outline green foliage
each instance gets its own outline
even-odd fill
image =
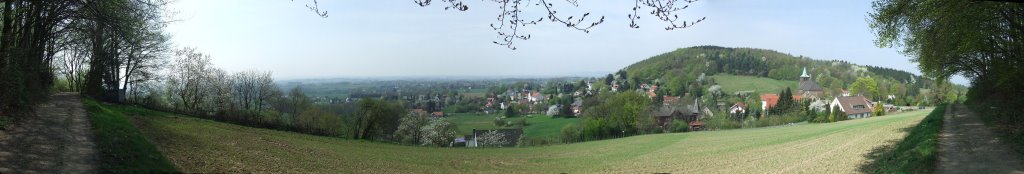
[[[390,135],[397,129],[401,113],[405,110],[399,105],[386,101],[368,98],[367,98],[360,101],[358,105],[359,109],[354,117],[354,121],[352,126],[354,134],[352,138],[359,139],[376,139],[383,138],[384,135]]]
[[[494,121],[494,125],[500,127],[502,127],[508,125],[508,121],[507,121],[501,117],[495,117]]]
[[[85,102],[93,129],[97,146],[100,152],[100,159],[99,163],[100,169],[103,173],[119,173],[123,172],[132,173],[163,172],[178,172],[174,165],[151,143],[142,134],[129,120],[125,114],[128,110],[120,106],[104,105],[92,100],[86,99]]]
[[[394,133],[396,140],[403,144],[420,144],[422,138],[423,138],[421,129],[429,123],[427,116],[418,114],[411,112],[407,114],[400,119],[400,123],[395,132]]]
[[[567,124],[561,129],[561,133],[560,136],[562,141],[565,142],[575,142],[580,140],[581,138],[581,134],[578,127],[573,124]]]
[[[862,168],[862,172],[869,173],[934,173],[938,156],[938,148],[939,134],[942,128],[946,105],[941,105],[935,109],[919,123],[911,129],[905,138],[893,147],[884,148],[879,152],[869,154],[873,161]]]
[[[517,117],[521,115],[522,114],[521,111],[522,110],[518,104],[511,104],[505,109],[504,116],[507,117],[511,118],[512,117]]]
[[[597,105],[589,108],[584,114],[584,120],[582,126],[584,137],[588,139],[600,139],[628,134],[638,134],[645,133],[655,130],[654,121],[650,114],[651,100],[647,97],[636,92],[623,92],[612,95],[608,100],[604,101]]]
[[[883,116],[886,114],[886,110],[882,104],[880,103],[882,102],[879,102],[875,104],[872,116]]]
[[[854,83],[850,85],[850,94],[860,94],[864,95],[870,99],[879,99],[879,94],[878,83],[873,78],[869,77],[859,77]]]
[[[512,124],[514,125],[523,127],[528,126],[529,122],[528,124],[527,118],[523,118],[515,120]]]

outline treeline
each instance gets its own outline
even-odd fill
[[[173,63],[169,64],[166,74],[162,74],[163,80],[155,80],[147,81],[130,90],[131,95],[126,102],[141,105],[153,109],[184,114],[248,126],[292,131],[317,135],[394,142],[398,141],[393,134],[398,128],[401,116],[409,113],[403,103],[372,98],[365,98],[355,103],[327,104],[314,104],[311,98],[303,93],[301,89],[293,88],[284,93],[274,82],[271,72],[252,70],[230,73],[215,67],[210,62],[210,56],[202,53],[193,48],[184,48],[175,52]]]
[[[161,66],[161,58],[168,48],[166,35],[161,31],[166,23],[161,14],[167,2],[160,0],[108,0],[100,1],[54,0],[41,1],[29,0],[8,0],[2,2],[0,30],[0,115],[6,116],[29,115],[32,106],[46,99],[58,81],[65,90],[82,91],[91,96],[109,101],[120,102],[124,95],[125,90],[140,82],[153,79],[153,70]]]
[[[826,94],[838,95],[837,89],[848,89],[858,78],[865,77],[874,78],[878,91],[877,100],[890,100],[887,96],[894,95],[890,102],[902,105],[933,104],[934,102],[926,101],[920,90],[939,87],[931,79],[898,70],[869,66],[862,66],[843,61],[814,60],[803,56],[794,56],[771,50],[747,48],[730,48],[714,46],[698,46],[679,49],[643,60],[627,67],[622,71],[608,75],[607,79],[629,79],[619,84],[627,84],[631,87],[644,82],[660,84],[659,93],[672,96],[679,96],[686,93],[699,94],[706,88],[710,86],[703,77],[711,76],[722,73],[727,74],[763,77],[780,80],[797,81],[804,68],[814,81],[825,89]]]
[[[163,18],[167,2],[160,0],[105,0],[101,1],[51,0],[43,1],[10,0],[2,2],[0,30],[0,116],[5,120],[11,116],[30,115],[32,106],[43,101],[55,90],[78,92],[104,102],[137,104],[159,110],[185,114],[244,125],[331,136],[392,141],[401,116],[407,113],[404,105],[398,102],[369,99],[342,105],[316,105],[297,88],[285,93],[274,83],[270,72],[252,70],[240,72],[228,72],[214,67],[210,62],[210,56],[201,53],[194,48],[174,49],[169,46],[167,34],[162,31],[168,21]]]

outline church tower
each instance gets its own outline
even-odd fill
[[[805,68],[804,66],[802,74],[800,77],[800,81],[801,83],[807,81],[811,80],[810,79],[810,76],[808,74],[806,70],[806,66]]]

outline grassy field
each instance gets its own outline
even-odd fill
[[[157,144],[163,153],[184,172],[258,172],[345,173],[470,173],[481,172],[504,173],[549,173],[556,172],[589,173],[600,172],[633,173],[667,172],[678,173],[764,173],[768,172],[791,173],[852,173],[870,161],[866,155],[874,148],[894,143],[906,135],[905,129],[916,125],[928,111],[918,111],[871,118],[831,123],[720,131],[645,135],[616,139],[561,145],[520,148],[440,148],[407,146],[298,134],[289,132],[252,128],[200,119],[159,113],[128,116],[136,121],[143,133]]]
[[[888,146],[884,146],[871,153],[872,158],[878,159],[865,166],[863,172],[870,173],[934,173],[938,157],[938,148],[939,135],[943,126],[943,121],[946,109],[952,109],[943,105],[938,107],[916,126],[909,128],[910,132],[900,143]]]
[[[100,171],[103,173],[138,173],[161,172],[177,172],[173,164],[157,150],[156,146],[149,142],[138,129],[137,130],[123,113],[127,112],[144,113],[138,115],[153,115],[147,110],[130,107],[107,105],[100,104],[92,100],[85,100],[84,103],[87,108],[89,117],[92,125],[98,150],[100,153]]]
[[[726,74],[719,74],[717,75],[711,76],[717,83],[723,87],[723,91],[729,93],[740,91],[753,90],[757,93],[777,93],[786,87],[790,87],[793,91],[797,90],[798,85],[798,81],[784,81],[761,77],[745,76],[738,76]]]
[[[533,115],[530,117],[518,117],[506,119],[506,121],[513,121],[526,118],[528,125],[523,127],[524,131],[528,138],[557,138],[560,134],[561,130],[565,125],[578,123],[578,119],[574,118],[554,118],[544,115]],[[460,114],[462,113],[447,117],[459,127],[459,134],[470,134],[473,129],[487,129],[510,128],[516,128],[514,127],[499,127],[494,124],[495,117],[500,116],[493,114],[489,115],[483,114]]]

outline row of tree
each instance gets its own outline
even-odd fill
[[[43,1],[21,0],[9,0],[2,2],[0,32],[0,112],[19,113],[46,98],[49,94],[56,79],[55,73],[60,74],[69,84],[68,89],[78,91],[83,90],[94,96],[111,101],[119,101],[124,95],[124,91],[136,84],[153,78],[153,69],[160,67],[160,59],[168,48],[166,35],[162,32],[165,22],[161,13],[167,2],[160,0],[115,0],[93,1],[61,0]]]

